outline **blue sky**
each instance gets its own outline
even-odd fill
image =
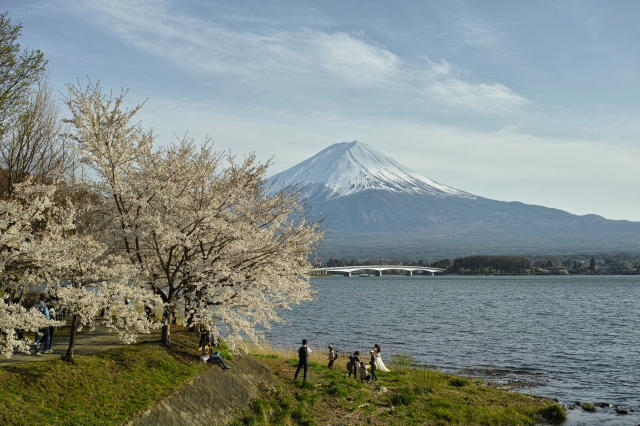
[[[158,143],[168,143],[187,132],[199,142],[209,135],[217,148],[241,155],[254,150],[263,161],[273,157],[273,173],[285,170],[335,142],[360,140],[435,181],[485,197],[554,207],[578,214],[596,213],[612,219],[640,220],[640,72],[640,3],[635,1],[397,1],[393,2],[323,1],[244,1],[96,0],[2,1],[14,23],[23,23],[22,45],[45,52],[54,88],[63,92],[66,83],[91,79],[112,90],[128,89],[130,103],[148,100],[140,116],[143,126],[154,128]]]

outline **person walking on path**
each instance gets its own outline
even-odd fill
[[[309,358],[311,351],[309,347],[306,339],[302,339],[302,346],[298,350],[298,355],[299,359],[298,366],[295,373],[294,377],[294,381],[296,380],[302,368],[304,370],[303,381],[307,380],[308,371],[309,363]]]
[[[44,353],[52,353],[51,346],[51,341],[50,337],[49,326],[42,328],[37,332],[36,339],[35,352],[36,356],[40,354],[41,345],[44,343]],[[35,306],[47,319],[50,319],[49,311],[45,303],[46,299],[46,293],[41,293],[38,301]]]
[[[334,369],[334,363],[337,358],[337,354],[333,347],[330,345],[328,346],[329,352],[329,359],[328,368],[333,369]]]
[[[350,378],[352,373],[357,380],[357,371],[360,360],[359,355],[360,355],[359,351],[355,351],[349,358],[350,362],[350,366],[348,378],[349,376]]]
[[[375,355],[374,350],[371,350],[370,353],[370,361],[369,365],[371,366],[371,380],[377,381],[378,379],[376,372]]]

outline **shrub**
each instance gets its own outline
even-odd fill
[[[390,397],[390,401],[391,405],[398,406],[405,405],[409,405],[415,400],[415,396],[406,391],[397,391],[392,393]]]
[[[451,379],[450,378],[449,385],[451,386],[458,387],[462,387],[466,386],[470,384],[470,381],[467,379],[459,377],[455,377]]]
[[[564,421],[567,417],[566,410],[562,406],[555,404],[551,404],[539,410],[537,413],[541,418],[550,423],[554,424],[558,424]]]

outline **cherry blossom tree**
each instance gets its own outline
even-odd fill
[[[44,283],[43,268],[55,258],[52,237],[61,234],[73,228],[74,209],[66,203],[55,204],[53,200],[55,189],[52,185],[33,185],[29,181],[16,185],[16,190],[11,198],[0,200],[0,292],[5,302],[0,304],[0,353],[9,358],[15,350],[28,352],[32,340],[27,337],[23,340],[18,340],[16,330],[22,330],[34,332],[50,325],[59,325],[60,323],[47,320],[35,307],[28,310],[14,300],[20,300],[25,292]]]
[[[32,341],[28,338],[19,341],[16,330],[35,332],[44,327],[63,325],[64,322],[47,320],[36,308],[28,310],[13,301],[21,299],[24,293],[35,290],[44,291],[57,298],[61,308],[69,310],[72,316],[69,345],[64,359],[73,363],[73,352],[77,332],[85,325],[92,323],[102,309],[105,313],[102,323],[117,332],[126,344],[135,341],[137,333],[147,333],[154,325],[144,312],[145,305],[156,310],[163,302],[139,280],[140,270],[125,259],[110,254],[106,245],[97,241],[90,235],[78,231],[78,215],[73,205],[60,197],[57,185],[35,185],[28,181],[17,186],[12,198],[0,201],[0,290],[4,296],[5,303],[0,304],[0,353],[9,358],[15,350],[27,352]]]
[[[68,105],[72,114],[71,123],[84,160],[96,173],[95,189],[102,197],[96,210],[103,220],[99,225],[104,241],[143,272],[147,283],[164,301],[162,344],[170,345],[170,321],[177,316],[178,305],[186,310],[184,321],[188,326],[203,325],[219,335],[218,324],[224,324],[227,338],[234,345],[244,336],[257,340],[256,328],[268,329],[273,321],[281,320],[276,311],[312,298],[308,279],[311,266],[307,258],[322,237],[317,223],[307,220],[300,193],[286,189],[270,196],[266,182],[266,174],[269,164],[259,164],[253,154],[239,161],[231,155],[214,152],[209,142],[198,148],[191,140],[182,140],[167,147],[153,148],[153,133],[132,122],[141,106],[124,109],[124,92],[115,97],[102,95],[99,84],[84,87],[69,85]]]
[[[72,317],[68,348],[63,358],[67,362],[74,363],[74,350],[77,333],[85,326],[89,326],[93,329],[98,316],[103,310],[102,324],[117,332],[125,344],[134,343],[138,333],[149,333],[156,325],[146,314],[144,308],[156,309],[162,306],[162,301],[148,288],[138,280],[139,271],[124,259],[108,253],[108,246],[97,241],[90,235],[77,234],[60,241],[59,260],[45,268],[47,278],[61,308],[69,311]]]

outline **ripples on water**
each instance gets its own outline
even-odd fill
[[[317,299],[281,313],[288,322],[275,325],[267,339],[275,345],[296,348],[303,337],[309,339],[312,349],[323,351],[330,343],[344,353],[369,349],[375,343],[381,344],[387,363],[392,353],[410,353],[416,362],[437,366],[446,371],[510,380],[523,380],[537,385],[524,391],[557,399],[569,405],[576,401],[605,402],[640,411],[640,323],[637,306],[640,293],[639,276],[503,277],[412,277],[396,276],[313,279],[312,286],[317,292]],[[633,412],[628,416],[616,416],[614,409],[604,409],[595,414],[583,413],[578,409],[570,412],[568,425],[589,424],[639,424],[640,412]]]

